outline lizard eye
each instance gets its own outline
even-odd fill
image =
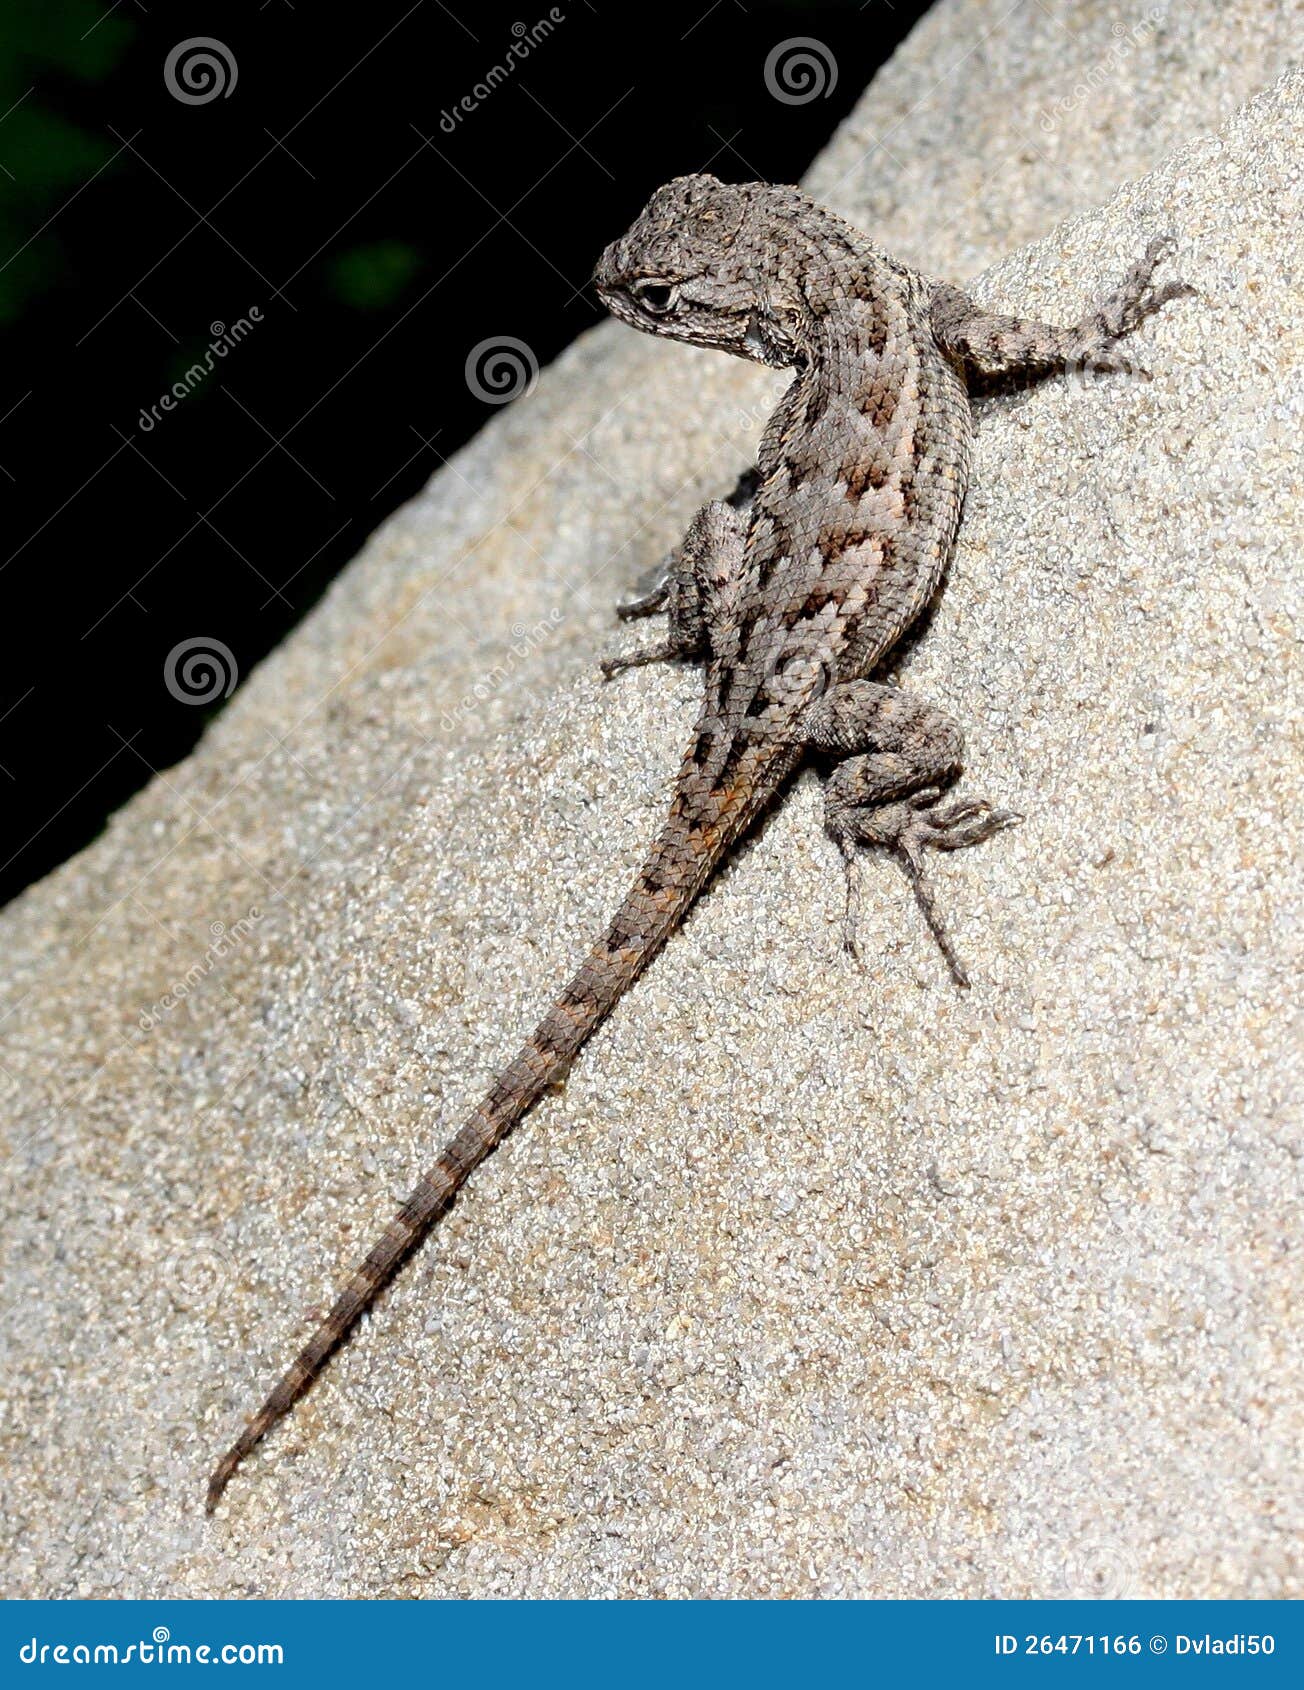
[[[675,302],[678,289],[666,282],[650,279],[636,282],[631,290],[637,303],[654,315],[662,314],[670,309]]]

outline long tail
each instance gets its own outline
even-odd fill
[[[756,806],[754,788],[688,821],[678,801],[648,861],[606,933],[473,1114],[423,1176],[298,1357],[212,1473],[205,1508],[211,1514],[239,1464],[306,1391],[364,1313],[424,1239],[475,1167],[496,1148],[542,1094],[565,1075],[578,1051],[660,949]]]

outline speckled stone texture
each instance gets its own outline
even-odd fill
[[[200,1513],[207,1468],[423,1163],[525,1030],[621,893],[660,814],[694,706],[694,673],[659,667],[601,686],[595,660],[622,640],[608,605],[678,534],[696,502],[728,486],[775,392],[772,377],[608,327],[582,340],[381,531],[308,624],[241,689],[193,759],[157,779],[93,846],[3,916],[3,1566],[11,1595],[1299,1595],[1298,1042],[1286,1015],[1298,987],[1300,882],[1290,854],[1303,795],[1291,581],[1302,549],[1299,445],[1304,399],[1300,77],[1288,76],[1228,120],[1222,19],[1234,9],[1266,84],[1280,64],[1261,6],[1181,8],[1185,59],[1099,82],[1082,144],[1108,132],[1107,207],[1032,162],[958,205],[946,169],[1002,171],[1010,136],[994,109],[969,143],[948,109],[1023,86],[1051,101],[1087,73],[1106,7],[1027,7],[945,76],[970,5],[944,7],[883,73],[884,100],[937,114],[925,176],[898,175],[896,216],[873,221],[897,166],[862,139],[881,121],[876,85],[815,172],[814,185],[912,257],[963,275],[963,255],[1074,218],[976,283],[983,301],[1065,320],[1112,283],[1158,228],[1179,233],[1174,269],[1200,288],[1138,337],[1155,380],[1068,381],[984,404],[965,532],[939,609],[898,674],[969,725],[971,786],[1026,813],[1017,831],[936,866],[975,990],[955,993],[892,864],[869,864],[863,973],[840,952],[841,879],[812,776],[738,858],[574,1070],[492,1161],[321,1386],[237,1478],[215,1521]]]

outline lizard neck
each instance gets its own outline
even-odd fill
[[[897,351],[910,334],[918,306],[913,296],[911,279],[882,257],[868,241],[861,240],[830,252],[813,254],[803,279],[802,298],[803,312],[798,341],[798,371],[806,386],[855,400],[861,397],[866,387],[884,380],[884,356]]]

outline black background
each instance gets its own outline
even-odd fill
[[[585,287],[599,249],[625,228],[659,181],[698,168],[732,179],[795,180],[924,7],[884,0],[695,0],[694,5],[563,2],[560,22],[450,134],[439,122],[550,8],[540,0],[499,7],[456,0],[341,7],[286,0],[200,5],[71,0],[26,7],[9,2],[0,34],[0,572],[5,636],[0,688],[0,897],[8,897],[89,840],[129,793],[191,748],[210,712],[171,696],[164,676],[169,654],[186,639],[222,640],[242,677],[287,632],[374,528],[492,413],[464,380],[467,351],[489,336],[517,336],[545,363],[601,313]],[[832,91],[801,105],[777,102],[764,81],[767,54],[793,36],[822,42],[839,68]],[[200,105],[175,99],[163,75],[170,50],[191,37],[216,37],[236,67],[225,94]],[[147,412],[221,334],[245,318],[249,332],[170,412]]]

